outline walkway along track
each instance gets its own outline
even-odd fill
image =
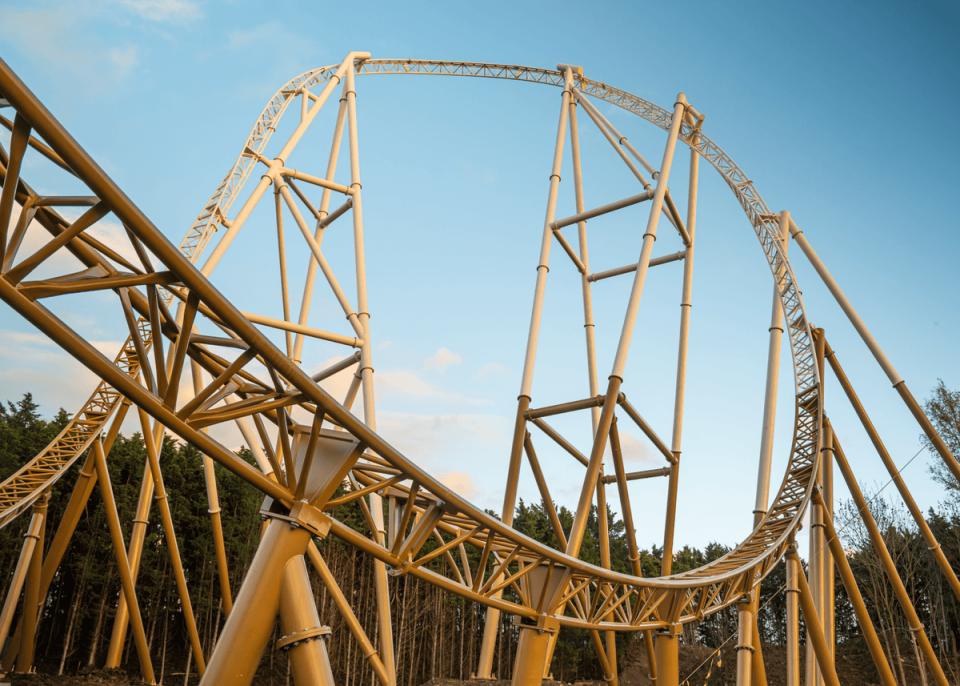
[[[679,139],[695,149],[719,171],[737,197],[759,239],[780,292],[794,361],[796,394],[795,435],[788,466],[780,490],[760,524],[728,555],[698,570],[665,578],[641,578],[612,572],[572,558],[528,538],[478,509],[420,469],[338,403],[259,331],[196,270],[194,263],[236,199],[287,106],[303,91],[327,85],[338,65],[305,73],[283,86],[260,116],[233,170],[228,174],[177,250],[120,190],[4,64],[0,62],[0,92],[108,210],[116,215],[138,241],[160,260],[165,271],[141,277],[137,284],[163,288],[222,324],[291,389],[286,391],[259,386],[257,380],[241,376],[248,404],[239,411],[209,410],[180,417],[159,393],[138,381],[131,339],[113,364],[38,303],[45,296],[27,283],[0,277],[0,297],[104,380],[93,397],[55,442],[0,487],[0,524],[8,523],[60,477],[96,437],[124,395],[155,419],[275,499],[291,504],[297,499],[288,487],[265,478],[200,430],[246,411],[265,412],[294,405],[322,413],[367,449],[352,471],[360,490],[327,504],[328,508],[372,491],[397,502],[404,524],[414,523],[409,534],[393,542],[376,543],[328,517],[318,517],[317,529],[332,532],[389,565],[397,573],[412,573],[459,595],[523,617],[536,618],[544,610],[545,594],[534,594],[524,579],[543,573],[562,583],[559,623],[586,628],[628,630],[656,628],[708,615],[736,602],[781,559],[811,497],[819,458],[820,384],[809,325],[790,264],[780,250],[778,217],[770,212],[751,181],[719,147],[685,121]],[[357,74],[432,74],[508,79],[562,86],[563,75],[556,71],[504,65],[400,60],[367,60],[356,65]],[[667,130],[671,112],[605,84],[578,77],[580,91],[625,109]],[[190,342],[182,350],[215,376],[225,365],[206,345]],[[174,343],[180,340],[177,323],[160,313],[145,330],[159,331]],[[48,207],[42,213],[57,234],[70,225]],[[470,544],[484,551],[479,566],[470,567],[463,547]],[[420,552],[430,535],[444,543],[428,555]],[[447,575],[430,569],[426,563],[441,558],[447,562]],[[133,303],[144,322],[151,319],[148,302]],[[17,200],[22,204],[33,196],[22,182]],[[118,277],[107,273],[100,288],[113,288]],[[507,586],[516,590],[516,600],[499,596]],[[95,269],[98,261],[87,254],[88,268]]]

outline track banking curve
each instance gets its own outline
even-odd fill
[[[430,570],[424,557],[403,559],[396,547],[382,546],[331,519],[331,531],[403,573],[413,574],[461,595],[524,617],[536,617],[541,609],[520,582],[524,571],[504,579],[510,560],[524,561],[528,571],[540,566],[564,570],[567,592],[561,624],[587,628],[631,630],[651,628],[701,618],[735,602],[773,568],[785,552],[812,495],[819,456],[820,384],[809,325],[791,266],[780,248],[778,217],[769,211],[753,184],[721,148],[685,121],[679,138],[716,167],[738,199],[758,237],[781,296],[794,363],[796,399],[794,440],[784,480],[764,519],[732,552],[702,568],[665,578],[640,578],[613,572],[574,559],[526,537],[462,499],[419,468],[339,406],[328,411],[374,451],[355,471],[363,490],[412,501],[411,512],[428,521],[434,513],[433,535],[454,537],[441,545],[447,558],[453,542],[470,543],[489,551],[494,571],[485,584],[484,568],[469,578],[452,564],[455,579]],[[180,245],[180,255],[193,265],[226,217],[290,102],[303,91],[327,84],[339,65],[309,71],[288,82],[270,101],[254,127],[236,164],[214,193]],[[0,487],[0,525],[9,522],[66,471],[102,429],[123,396],[117,391],[94,412],[87,411],[88,403],[56,441]],[[357,65],[357,74],[424,74],[506,79],[563,86],[562,72],[508,65],[455,62],[368,59]],[[669,128],[671,112],[609,85],[577,76],[576,84],[583,93],[625,109],[664,129]],[[519,603],[497,596],[508,584],[518,589]],[[111,389],[104,381],[92,397],[104,397]],[[408,487],[398,486],[397,472],[415,485]],[[47,458],[55,444],[58,457],[53,463]],[[82,429],[83,439],[64,440]]]

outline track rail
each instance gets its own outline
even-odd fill
[[[811,497],[819,455],[820,387],[809,324],[792,269],[781,249],[778,224],[749,179],[719,146],[685,122],[679,138],[715,166],[735,194],[757,235],[781,295],[794,364],[796,397],[795,433],[786,475],[765,519],[731,553],[703,568],[670,577],[649,579],[620,574],[576,560],[528,538],[483,512],[432,478],[344,409],[277,349],[198,274],[193,264],[229,211],[293,96],[328,82],[335,66],[310,71],[289,82],[275,95],[260,116],[240,156],[176,251],[55,121],[39,132],[124,223],[159,257],[180,289],[200,294],[202,303],[293,387],[286,395],[265,388],[262,397],[274,403],[298,404],[313,412],[322,407],[328,417],[370,448],[353,472],[359,489],[379,493],[403,508],[404,524],[392,545],[375,543],[331,518],[331,531],[389,565],[398,573],[411,573],[465,597],[532,619],[542,613],[544,598],[532,592],[528,581],[541,571],[561,582],[562,624],[599,629],[637,630],[703,617],[737,601],[781,559]],[[11,478],[0,485],[0,524],[7,523],[65,471],[105,426],[109,402],[115,406],[122,394],[144,407],[154,417],[229,467],[232,457],[199,430],[217,421],[209,415],[181,418],[169,411],[125,370],[102,368],[76,337],[71,353],[102,375],[106,404],[88,413],[86,405],[60,438],[17,473],[20,487]],[[403,60],[367,60],[358,65],[358,74],[424,74],[508,79],[561,86],[561,72],[509,65]],[[666,130],[671,113],[638,97],[595,81],[578,77],[580,91],[631,112]],[[2,284],[6,300],[28,318],[65,339],[73,335],[43,322],[46,311],[29,297]],[[27,90],[5,93],[13,105],[28,111],[39,121],[45,111]],[[241,477],[286,501],[292,494],[240,468]],[[471,569],[464,548],[468,544],[483,550],[480,564]],[[443,543],[441,553],[420,553],[430,535]],[[507,586],[515,590],[515,599],[497,597]],[[163,334],[174,340],[178,332],[168,327]],[[434,568],[434,560],[446,564],[443,573]]]

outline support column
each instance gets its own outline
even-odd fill
[[[799,562],[787,556],[786,563],[787,587],[785,592],[786,596],[786,686],[800,686],[800,662],[798,588],[797,575],[803,573]]]
[[[530,325],[529,329],[514,432],[501,519],[508,526],[512,524],[516,500],[520,466],[526,432],[524,413],[529,409],[531,399],[533,374],[536,358],[544,298],[553,233],[550,224],[554,221],[573,82],[573,67],[568,67],[564,70],[565,76],[553,161],[549,181],[549,189]],[[492,679],[492,664],[501,612],[493,608],[487,608],[476,679]]]
[[[946,465],[957,479],[960,480],[960,465],[922,409],[871,334],[831,275],[795,223],[791,221],[790,230],[792,235],[833,296],[873,355],[875,359],[931,441]]]
[[[233,611],[227,620],[201,681],[201,686],[247,686],[251,683],[264,650],[273,632],[276,617],[280,609],[281,581],[286,566],[292,559],[303,556],[311,539],[311,533],[303,528],[291,526],[285,521],[271,519],[234,603]]]
[[[826,550],[826,543],[823,533],[823,510],[820,504],[810,503],[810,524],[808,564],[809,586],[813,603],[818,619],[822,626],[825,615],[824,594],[824,554]],[[823,686],[824,682],[815,651],[814,642],[808,629],[807,635],[805,681],[806,686]],[[821,393],[820,402],[823,403],[823,378],[825,354],[825,339],[822,329],[814,329],[814,338],[815,354],[820,381]],[[823,446],[827,445],[829,436],[825,435],[826,429],[825,423],[821,426],[820,439],[821,457],[815,477],[818,489],[823,487],[823,463],[822,456]]]
[[[737,673],[736,686],[751,686],[752,680],[752,664],[754,656],[753,640],[754,620],[754,604],[752,596],[748,595],[737,603],[738,619],[738,643],[735,649],[737,656]]]
[[[38,615],[42,601],[40,591],[44,541],[47,518],[46,513],[50,496],[48,491],[33,505],[33,510],[41,515],[41,522],[37,535],[38,537],[30,559],[30,563],[27,575],[23,606],[23,630],[16,672],[21,673],[27,673],[32,672]]]
[[[838,570],[862,632],[884,686],[896,686],[897,684],[880,642],[874,626],[857,585],[855,578],[844,553],[842,545],[830,517],[824,519],[826,535],[837,565]],[[820,496],[815,493],[815,498]]]
[[[228,617],[232,609],[232,595],[230,585],[229,572],[225,549],[217,484],[213,459],[204,453],[203,458],[203,465],[208,504],[208,511],[211,521],[214,545],[224,616]],[[195,361],[191,360],[191,369],[194,395],[199,394],[203,388],[202,369]]]
[[[283,635],[277,645],[287,650],[294,682],[298,686],[334,686],[335,683],[325,643],[325,636],[329,634],[329,627],[321,626],[306,565],[303,556],[297,556],[290,559],[283,568],[280,599],[280,622]]]
[[[535,626],[520,624],[520,634],[514,664],[514,669],[512,677],[512,686],[540,686],[542,682],[545,663],[550,642],[551,635],[556,633],[559,627],[555,620],[544,619]]]
[[[596,363],[594,322],[593,318],[591,284],[587,277],[590,273],[586,221],[577,222],[579,255],[584,270],[581,276],[589,397],[596,397],[599,392]],[[577,98],[571,98],[569,105],[569,122],[572,164],[574,175],[575,207],[578,214],[585,212],[577,119]],[[610,551],[609,534],[605,515],[606,511],[605,489],[601,470],[596,489],[598,519],[600,535],[601,566],[606,569],[610,569]],[[608,630],[604,637],[606,646],[601,648],[604,652],[608,668],[604,679],[613,686],[618,686],[618,677],[616,647],[616,633]],[[591,407],[591,423],[594,441],[599,423],[600,407]],[[547,654],[548,669],[555,645],[555,639],[551,644]]]
[[[678,642],[682,631],[682,624],[673,624],[667,629],[656,632],[655,637],[656,660],[658,672],[657,681],[657,686],[679,686]]]
[[[927,636],[914,606],[886,546],[884,539],[869,509],[866,501],[839,443],[834,441],[834,456],[862,520],[869,534],[871,541],[905,616],[908,626],[915,637],[929,669],[938,686],[948,686],[948,681]]]
[[[153,475],[148,461],[144,466],[144,470],[138,502],[134,517],[131,535],[126,557],[129,562],[131,577],[135,583],[138,574],[140,559],[154,493]],[[129,619],[129,609],[125,595],[121,596],[118,602],[105,664],[107,670],[119,667],[126,636],[127,627]],[[153,440],[155,445],[158,440],[162,441],[164,427],[155,421],[152,435],[143,435],[144,443]]]
[[[343,92],[346,99],[348,136],[350,159],[353,222],[357,293],[357,313],[363,332],[363,342],[359,370],[363,395],[363,407],[364,423],[372,430],[376,431],[376,424],[369,308],[367,298],[363,225],[355,87],[355,65],[352,59],[346,70]],[[388,582],[385,563],[374,560],[374,578],[377,602],[377,615],[381,654],[389,675],[391,686],[396,683],[394,644]],[[382,500],[379,494],[372,492],[369,496],[369,509],[381,543],[386,544],[386,531],[383,518]]]
[[[101,444],[96,440],[92,448],[94,452],[99,487],[106,516],[116,563],[123,593],[122,598],[129,612],[128,618],[133,627],[134,641],[137,649],[143,679],[151,684],[155,683],[153,670],[135,590],[134,574],[124,548],[123,536],[105,455]],[[126,619],[121,627],[126,630]]]
[[[822,439],[821,466],[823,486],[822,495],[819,499],[821,504],[821,529],[824,546],[822,553],[823,568],[822,577],[823,614],[824,635],[832,658],[835,661],[835,565],[827,530],[827,523],[832,520],[834,497],[833,464],[833,431],[829,422],[824,422],[824,434]]]
[[[671,451],[676,459],[670,470],[666,510],[661,576],[669,576],[672,571],[673,544],[678,486],[687,356],[692,289],[693,252],[696,223],[696,204],[698,185],[699,154],[691,149],[690,176],[690,187],[688,203],[688,223],[690,239],[684,264],[684,270],[674,415]],[[634,291],[642,288],[649,262],[649,257],[644,258],[644,252],[651,250],[656,237],[656,228],[662,207],[672,163],[679,128],[686,111],[686,100],[682,92],[677,99],[667,143],[657,180],[657,184],[634,285]],[[626,349],[618,348],[614,374],[622,375],[626,360]],[[634,293],[632,291],[629,314],[631,333],[635,320]],[[639,305],[640,292],[636,292],[636,305]],[[627,321],[623,332],[627,334]]]
[[[660,214],[664,201],[676,143],[686,106],[685,96],[680,92],[676,101],[661,166],[646,228],[643,238],[642,246],[618,344],[614,362],[608,382],[608,387],[575,516],[568,539],[566,554],[574,557],[578,556],[586,527],[595,481],[599,473],[630,348],[657,230]],[[669,503],[667,531],[672,542],[672,524],[669,520]]]
[[[812,644],[816,662],[821,671],[823,680],[827,686],[840,686],[830,653],[825,640],[812,593],[802,572],[796,576],[799,592],[799,601],[802,609],[805,622],[808,629],[808,639]],[[799,558],[795,550],[790,549],[787,554],[795,559],[799,567]]]
[[[30,524],[24,538],[24,542],[18,562],[0,614],[0,646],[4,646],[12,624],[13,617],[23,589],[36,546],[46,513],[32,508]]]
[[[756,497],[754,512],[754,528],[758,526],[767,513],[775,428],[780,358],[784,320],[783,310],[778,285],[773,286],[771,321],[769,329],[769,338],[767,370]],[[767,686],[758,621],[759,617],[759,593],[754,594],[753,634],[752,686]],[[781,234],[781,252],[786,258],[789,241],[789,211],[782,211],[780,215],[779,226]]]

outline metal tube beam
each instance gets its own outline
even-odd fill
[[[771,322],[769,330],[769,340],[765,391],[756,497],[754,512],[754,527],[758,526],[768,509],[769,493],[776,414],[778,384],[784,317],[779,289],[776,283],[773,288]],[[786,257],[789,240],[789,211],[780,212],[781,252]]]
[[[593,282],[636,271],[638,264],[634,264],[600,272],[593,273],[585,275],[588,281]],[[687,254],[686,250],[676,253],[651,259],[648,267],[652,267],[685,259]]]
[[[796,577],[799,593],[799,600],[807,628],[807,635],[812,643],[818,665],[824,681],[829,686],[841,686],[838,679],[819,619],[814,597],[803,573],[799,571]],[[791,549],[786,554],[795,558],[799,569],[799,558],[795,550]]]
[[[868,507],[867,503],[838,441],[834,441],[834,457],[869,535],[875,551],[904,613],[909,628],[916,638],[917,643],[938,686],[948,686],[947,679],[933,649],[887,548],[882,535]]]
[[[343,593],[312,540],[307,548],[307,555],[315,569],[318,573],[326,589],[330,593],[341,616],[363,652],[381,686],[388,686],[389,676],[386,668],[355,615],[349,603]]]
[[[924,515],[903,480],[898,469],[841,365],[838,358],[827,342],[825,341],[826,356],[835,376],[861,422],[890,476],[900,495],[907,507],[927,545],[956,598],[960,601],[960,581],[943,552],[940,545],[925,519]]]
[[[836,530],[831,516],[823,518],[827,540],[836,561],[838,571],[861,630],[884,686],[897,686],[897,682],[885,655],[877,633],[856,582],[855,578]],[[816,491],[813,497],[819,501],[823,497]]]
[[[46,511],[48,507],[49,493],[47,493],[33,505],[33,510],[43,514],[36,542],[30,560],[24,592],[23,609],[23,629],[17,663],[17,673],[30,673],[33,667],[36,631],[38,622],[38,616],[43,601],[40,590],[44,542],[47,519]]]
[[[285,239],[283,227],[283,213],[280,194],[276,190],[274,194],[275,202],[275,208],[277,231],[278,253],[281,283],[281,296],[284,322],[290,323],[290,309],[286,262]],[[286,344],[286,351],[288,356],[292,357],[292,338],[291,333],[288,329],[285,334]]]
[[[736,678],[736,686],[751,686],[752,682],[754,641],[752,637],[754,626],[754,606],[753,599],[748,597],[737,604],[738,620],[738,643],[735,648],[737,665]]]
[[[204,686],[250,686],[263,652],[274,630],[275,620],[280,608],[281,580],[284,568],[289,561],[304,554],[311,539],[310,531],[301,527],[292,527],[282,520],[270,520],[235,602],[233,611],[224,626],[200,684]]]
[[[352,62],[347,69],[343,92],[347,108],[347,125],[350,161],[352,209],[357,297],[358,321],[363,341],[361,348],[361,358],[358,371],[363,395],[363,412],[365,424],[372,430],[376,431],[372,354],[370,334],[370,317],[367,296],[362,204],[354,66]],[[385,563],[375,560],[374,574],[377,602],[378,626],[382,656],[387,669],[391,686],[396,683],[396,674],[389,592]],[[369,495],[371,515],[376,529],[375,534],[382,544],[386,541],[381,496],[375,492]]]
[[[799,619],[797,575],[802,573],[802,567],[797,559],[786,557],[786,573],[787,577],[786,594],[786,686],[800,686],[800,666]]]
[[[270,170],[282,169],[284,163],[323,106],[330,94],[342,79],[348,67],[352,65],[355,58],[369,58],[369,53],[358,53],[350,52],[329,80],[314,104],[303,118],[276,158],[270,164]],[[273,181],[268,175],[264,175],[229,226],[227,231],[215,247],[202,268],[201,272],[204,276],[209,277],[256,206]]]
[[[8,589],[0,616],[0,645],[6,645],[6,640],[10,630],[16,608],[20,599],[40,533],[46,514],[45,510],[38,510],[36,506],[32,509],[30,523],[24,537],[24,543]]]
[[[12,128],[10,152],[4,183],[0,197],[0,263],[3,263],[7,244],[7,234],[19,179],[20,170],[25,152],[31,137],[31,124],[17,111]]]
[[[669,476],[671,471],[670,466],[657,469],[636,471],[623,474],[622,480],[627,482],[631,481],[657,477]],[[602,480],[607,484],[617,482],[621,477],[617,476],[605,476]]]
[[[154,492],[153,474],[149,464],[145,464],[137,506],[134,517],[126,558],[130,566],[131,577],[135,583],[138,574],[140,558]],[[126,595],[121,595],[115,613],[105,664],[106,669],[113,669],[119,667],[126,636],[127,626],[130,616]],[[162,425],[157,424],[153,435],[162,435]],[[146,434],[143,438],[145,444],[153,438]]]
[[[803,251],[870,351],[941,456],[947,466],[956,478],[960,481],[960,464],[952,453],[901,378],[837,284],[795,223],[791,219],[790,226],[791,234]]]
[[[202,645],[198,633],[189,592],[187,585],[166,492],[164,487],[156,442],[151,441],[146,444],[149,467],[153,473],[155,498],[161,516],[161,520],[168,552],[189,638],[200,675],[204,673],[205,663]],[[144,410],[138,408],[142,430],[145,436],[150,430],[150,419]]]
[[[632,206],[653,198],[655,192],[651,189],[642,193],[589,210],[580,210],[575,214],[563,219],[557,220],[551,223],[551,228],[556,230],[594,218],[621,209]]]
[[[657,671],[656,686],[679,686],[679,652],[678,647],[679,639],[682,629],[681,625],[671,625],[672,627],[664,631],[658,631],[655,636],[655,646]]]
[[[687,219],[689,230],[684,268],[680,318],[677,371],[671,450],[674,460],[670,470],[667,499],[661,575],[668,576],[672,573],[672,567],[681,446],[690,320],[692,305],[692,286],[696,223],[699,162],[699,153],[692,147],[690,162]],[[665,161],[663,168],[669,173],[670,165]]]
[[[285,331],[287,335],[291,332],[352,347],[359,348],[364,344],[363,339],[324,331],[282,320],[278,320],[273,318],[241,311],[243,315],[253,323],[267,326]]]
[[[208,511],[210,515],[221,596],[223,603],[224,616],[228,617],[232,609],[232,598],[227,560],[220,512],[221,512],[213,460],[208,456],[203,454],[203,466],[208,505]],[[202,371],[199,365],[191,360],[191,368],[194,394],[198,393],[203,387]]]
[[[561,99],[561,107],[549,183],[549,188],[531,317],[524,360],[520,391],[518,399],[518,409],[512,443],[501,519],[508,526],[512,524],[516,499],[526,422],[524,416],[529,408],[539,335],[553,233],[550,224],[554,221],[566,133],[573,80],[573,71],[566,68]],[[491,607],[487,611],[476,676],[482,679],[492,678],[492,663],[500,617],[500,611]]]
[[[334,686],[335,682],[323,635],[309,636],[302,640],[286,643],[298,635],[318,630],[322,630],[305,561],[303,556],[294,556],[283,567],[280,583],[279,615],[283,638],[295,684],[310,684],[316,686]]]
[[[821,626],[825,618],[824,597],[824,556],[826,545],[823,535],[823,512],[821,507],[815,503],[810,506],[810,527],[808,564],[809,584],[814,604]],[[823,675],[815,652],[816,648],[810,633],[808,624],[806,647],[806,662],[805,679],[807,686],[823,686]],[[825,351],[822,330],[817,329],[813,331],[816,363],[819,371],[821,394],[820,403],[823,404],[823,380]],[[822,457],[817,463],[815,481],[818,487],[822,488],[823,478],[823,466],[822,455],[824,448],[830,441],[830,437],[825,435],[826,429],[822,424],[819,449]]]
[[[155,683],[155,679],[135,590],[134,575],[125,553],[122,532],[104,452],[100,441],[95,441],[93,446],[98,477],[98,484],[103,502],[122,589],[122,594],[130,621],[133,626],[134,640],[140,663],[143,679],[151,684]],[[127,619],[122,625],[125,632]],[[115,626],[120,626],[118,621]]]
[[[327,168],[326,179],[332,181],[335,176],[346,117],[346,97],[341,97]],[[318,264],[311,251],[305,281],[298,322],[302,326],[307,326]],[[322,245],[324,219],[327,215],[330,202],[331,192],[330,188],[324,188],[318,212],[318,223],[315,235],[315,240],[318,246]],[[292,359],[298,364],[300,364],[304,340],[303,336],[298,334],[295,339]]]

